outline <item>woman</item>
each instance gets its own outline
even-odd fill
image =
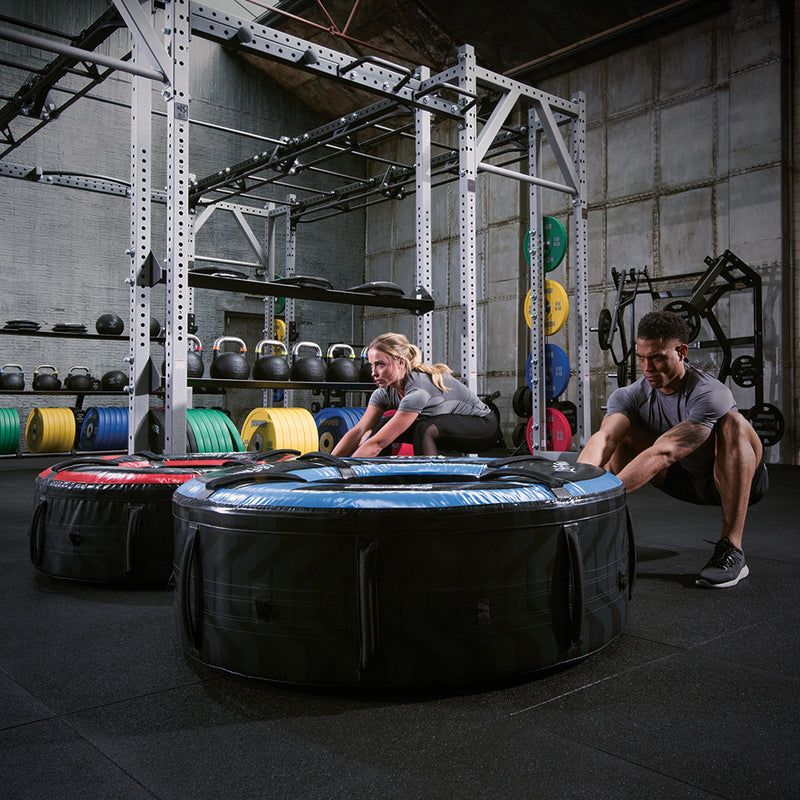
[[[332,451],[332,455],[366,457],[390,453],[390,446],[397,441],[412,442],[415,455],[437,455],[439,442],[462,452],[480,452],[491,448],[498,440],[498,424],[495,414],[472,391],[454,378],[449,367],[444,364],[427,365],[422,362],[420,350],[401,334],[385,332],[370,343],[367,354],[377,388],[371,395],[368,406],[360,421],[343,436]],[[382,419],[385,412],[394,409],[395,413],[390,417]]]

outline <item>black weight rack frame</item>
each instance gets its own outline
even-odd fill
[[[619,368],[618,372],[619,386],[633,381],[636,370],[635,341],[635,299],[640,294],[648,294],[654,301],[671,299],[664,308],[682,315],[692,332],[690,348],[720,348],[723,356],[717,379],[724,382],[732,373],[737,373],[736,363],[733,359],[733,348],[753,346],[752,364],[748,365],[748,383],[754,382],[756,405],[763,405],[763,326],[761,277],[755,270],[727,249],[723,254],[715,258],[707,256],[705,260],[708,268],[689,290],[655,290],[653,283],[659,279],[652,278],[645,267],[640,270],[618,271],[612,268],[612,275],[617,293],[613,311],[602,309],[597,329],[601,349],[611,351],[613,361]],[[748,289],[753,290],[753,335],[729,338],[714,312],[715,305],[728,293]],[[701,319],[706,320],[717,339],[694,341],[700,330]],[[629,345],[624,324],[624,312],[626,308],[630,310],[631,340]],[[622,356],[617,358],[613,345],[618,330],[621,338]],[[697,272],[673,277],[677,279],[697,278]]]

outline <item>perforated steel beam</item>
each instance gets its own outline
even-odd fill
[[[432,189],[431,160],[431,130],[432,116],[430,112],[417,108],[415,112],[415,195],[416,211],[415,226],[416,248],[416,265],[415,282],[417,287],[432,287],[432,251],[431,217]],[[432,361],[432,328],[431,315],[425,314],[417,317],[416,325],[417,345],[421,349],[423,361],[428,362]],[[420,69],[420,76],[423,80],[429,76],[429,70],[426,66]]]
[[[131,183],[130,187],[131,237],[131,267],[129,279],[130,293],[129,345],[128,446],[129,454],[150,449],[148,420],[151,377],[149,369],[150,349],[150,287],[137,284],[136,278],[140,267],[151,252],[151,218],[152,132],[151,123],[152,97],[150,81],[142,77],[134,77],[131,86]],[[133,55],[135,62],[140,58],[139,48],[134,44]]]
[[[189,401],[187,385],[187,313],[189,308],[188,263],[191,252],[192,225],[189,204],[189,47],[188,0],[172,0],[168,3],[165,34],[172,57],[172,71],[169,90],[166,97],[167,109],[167,234],[166,271],[166,324],[165,357],[168,366],[165,384],[165,453],[178,453],[187,451],[186,423]]]

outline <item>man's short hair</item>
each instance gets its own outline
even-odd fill
[[[676,313],[668,311],[652,311],[642,316],[637,329],[637,338],[641,339],[666,341],[675,340],[688,344],[690,337],[690,329],[684,319]]]

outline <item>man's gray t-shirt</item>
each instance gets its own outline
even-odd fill
[[[687,420],[713,428],[717,421],[727,413],[737,408],[730,389],[711,375],[687,363],[685,376],[681,389],[671,394],[665,394],[650,386],[644,376],[631,385],[616,389],[608,399],[606,416],[615,413],[622,413],[632,420],[641,422],[656,438],[682,421]],[[678,462],[691,474],[706,475],[712,471],[714,459],[714,438],[710,437],[700,448]]]
[[[434,384],[430,374],[413,370],[406,378],[405,387],[405,394],[402,399],[394,388],[378,388],[370,396],[369,405],[384,409],[395,409],[430,416],[449,414],[486,417],[492,413],[488,406],[481,401],[470,389],[450,375],[443,375],[443,382],[449,391],[443,391]]]

